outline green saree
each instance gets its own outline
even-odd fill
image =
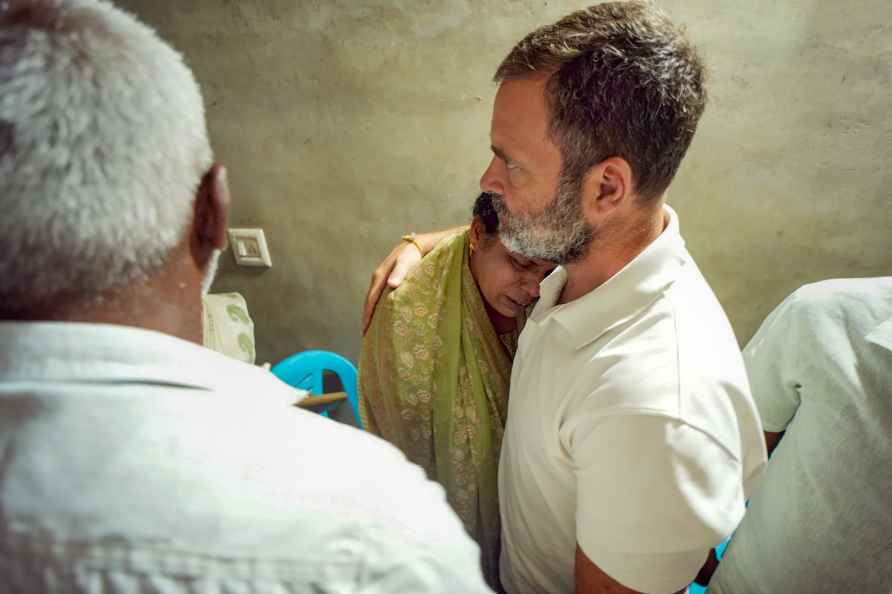
[[[429,254],[399,288],[383,295],[364,340],[360,364],[360,410],[366,429],[398,446],[412,462],[424,468],[429,478],[443,484],[449,502],[481,549],[483,573],[492,587],[497,588],[500,529],[497,488],[497,468],[506,414],[512,359],[516,348],[517,332],[498,336],[486,313],[485,304],[469,268],[468,239],[466,231],[443,241]]]

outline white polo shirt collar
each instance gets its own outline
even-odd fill
[[[567,270],[560,265],[540,284],[540,298],[528,320],[540,325],[550,318],[562,326],[568,334],[574,348],[579,349],[596,340],[611,328],[628,320],[649,306],[672,285],[689,258],[684,241],[680,234],[677,214],[668,205],[664,205],[664,213],[669,222],[659,237],[615,275],[593,291],[569,303],[556,305],[567,279]]]

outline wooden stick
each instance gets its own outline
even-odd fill
[[[296,407],[312,410],[322,408],[330,404],[339,402],[347,399],[347,394],[344,392],[337,392],[320,395],[314,395],[312,394],[295,404]]]

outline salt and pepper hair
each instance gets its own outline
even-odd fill
[[[101,0],[0,0],[0,312],[13,313],[35,307],[50,307],[63,300],[88,298],[150,278],[162,267],[192,221],[194,196],[204,173],[211,167],[212,159],[199,87],[182,57],[151,30],[130,15]]]
[[[661,12],[645,1],[604,2],[570,14],[555,23],[535,30],[518,43],[500,65],[494,78],[496,82],[527,77],[539,73],[549,75],[545,93],[550,115],[550,135],[561,150],[563,160],[562,183],[569,186],[579,186],[589,168],[611,156],[622,157],[630,164],[637,194],[643,202],[663,194],[671,182],[690,144],[706,103],[705,69],[696,50],[682,31]]]

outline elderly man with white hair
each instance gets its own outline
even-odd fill
[[[225,243],[228,197],[225,171],[212,161],[198,86],[179,55],[136,19],[99,0],[0,0],[0,418],[0,593],[65,592],[485,592],[476,548],[444,501],[443,491],[386,442],[286,405],[287,387],[265,371],[233,361],[199,347],[201,296]]]

